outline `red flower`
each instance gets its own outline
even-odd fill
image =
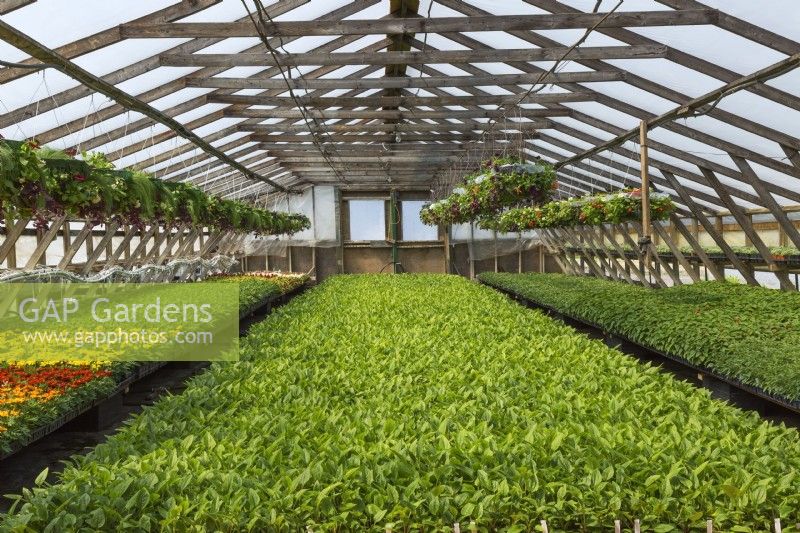
[[[28,146],[32,149],[36,149],[40,148],[40,143],[34,139],[29,139],[27,142]]]
[[[65,154],[71,157],[75,157],[77,154],[77,150],[74,148],[67,148],[69,149],[65,149],[64,152]]]
[[[80,174],[75,174],[73,177],[74,180],[79,182],[83,182],[87,179],[86,178],[84,175]]]

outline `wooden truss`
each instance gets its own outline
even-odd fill
[[[498,15],[462,0],[436,0],[453,16],[427,17],[416,0],[390,0],[386,17],[366,19],[358,14],[383,2],[379,0],[354,0],[311,21],[291,17],[317,0],[283,0],[268,6],[269,20],[258,29],[248,16],[227,22],[184,22],[186,18],[220,4],[220,0],[186,0],[52,50],[32,40],[20,29],[2,23],[0,37],[33,56],[21,62],[30,67],[46,61],[82,84],[0,114],[0,128],[8,128],[100,93],[112,98],[112,104],[34,134],[40,142],[57,145],[83,129],[82,151],[114,146],[111,159],[137,158],[136,167],[170,181],[190,181],[217,195],[255,197],[276,191],[295,192],[314,185],[331,184],[368,190],[391,186],[429,188],[436,175],[455,169],[466,173],[491,152],[511,150],[557,163],[561,193],[568,196],[640,186],[640,152],[632,145],[630,132],[591,110],[606,108],[666,133],[648,138],[651,187],[672,196],[680,208],[668,225],[592,228],[543,232],[543,241],[566,271],[606,276],[630,282],[664,285],[724,276],[725,268],[735,268],[748,283],[758,283],[752,266],[738,258],[717,226],[723,215],[733,219],[785,290],[793,287],[786,269],[775,259],[749,213],[761,209],[777,226],[782,243],[800,247],[797,222],[786,208],[800,203],[800,140],[783,131],[729,111],[718,100],[738,91],[800,112],[800,98],[766,82],[800,64],[800,43],[694,0],[658,0],[664,9],[645,12],[591,13],[555,0],[523,0],[538,14]],[[716,27],[785,56],[785,60],[746,76],[632,30],[656,26]],[[74,61],[100,48],[153,38],[187,39],[173,47],[99,77],[79,67]],[[718,88],[698,99],[621,67],[625,61],[666,61],[720,83]],[[553,29],[586,29],[614,39],[614,46],[568,46],[548,36]],[[636,233],[651,234],[669,247],[672,259],[639,260],[628,251]],[[137,94],[121,92],[119,85],[162,67],[193,68]],[[603,88],[620,83],[674,106],[659,116]],[[234,53],[203,53],[233,37],[258,37],[261,30],[269,39]],[[504,32],[515,40],[513,48],[499,50],[474,37],[475,32]],[[728,156],[731,165],[703,153],[691,153],[666,139],[682,139]],[[723,252],[724,259],[711,257],[701,248],[695,228],[701,228]],[[699,114],[742,134],[723,136],[699,122],[681,119]],[[86,258],[89,263],[129,261],[125,252],[105,254],[93,248]],[[2,68],[0,84],[39,74],[28,68]],[[324,43],[303,53],[285,51],[307,36],[324,36]],[[10,224],[0,250],[10,265],[17,224]],[[144,115],[117,127],[102,127],[133,109]],[[163,97],[182,92],[192,95],[168,107],[154,105]],[[746,143],[757,138],[786,156],[776,157]],[[545,60],[578,66],[552,72],[536,63]],[[3,10],[30,9],[36,0],[11,1]],[[155,231],[147,238],[170,245],[170,237]],[[259,72],[235,75],[232,67],[257,67]],[[83,237],[80,232],[66,231],[70,246]],[[128,230],[117,227],[102,249]],[[677,242],[688,243],[695,252],[687,258]],[[176,249],[198,253],[197,249],[172,242]],[[143,133],[158,126],[158,132],[143,140]],[[40,237],[57,238],[52,227]]]
[[[176,260],[201,258],[210,259],[217,255],[241,257],[244,251],[244,235],[231,232],[222,232],[186,224],[175,227],[152,225],[141,227],[121,226],[115,223],[97,226],[88,221],[59,218],[49,223],[48,228],[43,230],[30,230],[31,219],[5,220],[5,237],[0,246],[0,265],[9,270],[32,270],[39,267],[48,266],[86,276],[94,272],[116,266],[128,269],[145,266],[160,266]]]

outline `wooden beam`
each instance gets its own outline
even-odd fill
[[[55,52],[68,59],[72,59],[117,43],[124,39],[118,25],[108,29],[82,38],[76,41],[58,47]],[[221,2],[221,0],[198,0],[190,2],[180,2],[142,17],[131,22],[144,25],[169,23],[189,16]],[[22,77],[31,73],[30,69],[3,69],[0,73],[0,85]],[[35,65],[40,62],[49,63],[33,56],[20,62],[27,65]],[[22,5],[34,2],[23,0],[11,0],[11,10],[16,9]],[[5,5],[9,0],[4,0],[3,6],[0,10],[0,15]]]
[[[721,11],[715,24],[723,29],[788,55],[796,53],[798,43],[785,36],[774,33],[761,27]],[[694,0],[657,0],[657,1],[674,9],[699,9],[708,7],[703,4]]]
[[[776,201],[763,182],[757,175],[748,162],[744,158],[731,154],[732,159],[742,173],[747,183],[752,186],[761,199],[763,203],[774,217],[785,234],[792,242],[796,248],[800,248],[800,233],[792,220],[790,220],[780,204]],[[752,215],[748,215],[750,220],[752,220]]]
[[[394,132],[465,132],[482,131],[489,125],[477,122],[469,124],[446,123],[440,124],[421,123],[417,124],[408,123],[388,124],[373,123],[367,124],[326,124],[320,129],[333,133]],[[308,132],[308,127],[304,124],[294,124],[281,123],[277,124],[249,124],[238,126],[237,131],[260,133],[273,133],[278,132],[293,133]],[[526,132],[550,127],[548,121],[537,120],[528,122],[505,122],[496,126],[494,130],[498,132],[505,131],[519,131]]]
[[[682,266],[693,282],[699,282],[700,278],[684,255],[671,237],[658,221],[651,225],[657,235],[659,235],[669,248],[671,252],[678,262],[680,266]]]
[[[209,141],[221,139],[236,133],[235,126],[231,125],[207,137]],[[326,74],[332,71],[332,67],[323,67],[306,74],[306,77],[318,77]],[[349,43],[337,39],[319,48],[334,50]],[[353,6],[362,6],[366,4],[372,4],[376,0],[363,0],[347,5],[353,9]],[[250,141],[246,136],[232,142],[235,147]],[[188,151],[186,145],[169,152],[179,154]],[[281,89],[265,92],[269,96],[275,96],[285,91]],[[366,69],[361,69],[350,76],[357,77],[363,75]],[[240,124],[255,123],[259,123],[257,119],[247,119]],[[147,169],[150,165],[150,158],[138,168]],[[159,156],[152,159],[155,163]],[[365,50],[372,49],[369,45]],[[337,13],[342,10],[336,10]],[[310,140],[310,137],[304,140]],[[226,151],[231,148],[225,148]]]
[[[4,237],[0,245],[0,264],[8,258],[8,268],[17,268],[15,263],[16,257],[15,253],[17,241],[22,234],[31,219],[20,219],[16,221],[9,219],[5,219]]]
[[[721,186],[719,180],[713,172],[704,168],[700,168],[701,172],[707,177],[712,186],[731,212],[732,215],[754,247],[758,250],[764,260],[779,279],[782,289],[787,290],[794,290],[794,286],[789,279],[786,272],[780,270],[769,247],[767,247],[753,227],[750,219]]]
[[[369,107],[379,108],[384,107],[420,107],[494,105],[515,104],[521,100],[521,104],[535,104],[592,101],[597,97],[584,92],[566,92],[560,93],[531,94],[522,99],[522,95],[448,96],[434,96],[434,97],[403,95],[397,97],[374,95],[359,97],[336,97],[302,96],[297,98],[301,105],[314,107],[318,109],[332,108]],[[259,105],[294,108],[296,104],[293,98],[284,96],[212,94],[207,97],[207,102],[250,106]]]
[[[438,152],[426,154],[411,152],[370,152],[352,151],[350,152],[341,152],[332,160],[339,163],[371,163],[377,165],[381,162],[406,163],[413,160],[429,164],[439,164],[444,161],[451,162],[460,162],[465,158],[465,154],[458,152]],[[270,155],[277,157],[281,163],[292,163],[314,161],[327,161],[318,154],[311,152],[270,152]],[[472,158],[480,159],[480,152],[472,152]]]
[[[740,153],[743,148],[725,142],[718,138],[675,123],[669,123],[662,126],[681,135],[685,135],[723,150],[730,151],[749,158],[751,154]],[[661,97],[684,104],[692,98],[640,77],[626,72],[626,82],[636,87]],[[737,172],[708,160],[672,148],[661,143],[658,148],[655,143],[651,143],[654,150],[659,150],[694,164],[706,166],[719,174],[728,175],[740,179]],[[641,119],[652,118],[652,114],[627,102],[603,94],[595,93],[597,101],[616,110]],[[512,32],[514,36],[534,45],[544,47],[562,44],[535,33],[523,32]],[[623,130],[588,115],[575,111],[572,117],[618,135],[624,133]],[[440,0],[442,4],[470,16],[485,14],[486,12],[457,0]],[[737,126],[749,131],[757,131],[758,135],[776,137],[775,131],[745,120],[740,117],[736,122]],[[796,170],[774,159],[761,157],[752,161],[791,175]],[[459,34],[449,34],[445,36],[465,46],[476,48],[486,47],[481,42]],[[770,191],[799,202],[800,195],[795,191],[770,183]],[[597,61],[579,61],[582,65],[595,70],[614,69],[608,63]],[[543,71],[527,63],[515,62],[510,65],[525,72]],[[586,90],[583,86],[567,84],[561,86],[569,90]],[[719,109],[715,109],[709,115],[718,116]],[[778,136],[785,139],[787,135],[777,132]],[[800,100],[792,96],[797,104]],[[732,122],[732,117],[724,119]],[[795,42],[794,52],[798,47]],[[795,139],[792,143],[799,142]],[[697,6],[702,4],[693,3]]]
[[[740,260],[730,246],[719,233],[713,224],[691,199],[677,180],[674,175],[669,172],[662,170],[664,177],[672,184],[672,188],[681,196],[687,206],[692,212],[695,218],[703,227],[723,252],[731,263],[740,273],[750,285],[759,285],[753,274],[751,269]],[[723,194],[730,198],[724,191]]]
[[[451,76],[402,78],[318,79],[296,78],[289,80],[289,86],[295,89],[313,89],[334,90],[412,88],[491,86],[502,85],[524,85],[536,83],[578,83],[624,81],[624,75],[619,72],[563,72],[550,75],[541,80],[539,75],[523,74],[509,74],[478,76]],[[283,79],[273,78],[227,78],[223,77],[205,78],[186,77],[186,87],[236,89],[284,89],[288,86]]]
[[[216,157],[236,169],[255,180],[264,181],[262,177],[254,173],[210,144],[176,120],[168,116],[146,103],[108,83],[47,47],[4,22],[0,21],[0,38],[19,49],[24,51],[42,62],[57,65],[60,71],[131,110],[141,113],[166,126],[181,136],[192,142],[205,152]],[[285,188],[279,184],[266,180],[277,189],[286,192]]]
[[[24,267],[25,270],[29,270],[35,268],[37,264],[39,264],[41,259],[45,257],[45,254],[49,246],[57,236],[57,234],[66,221],[66,216],[61,216],[50,222],[48,230],[44,232],[38,240],[37,245]],[[42,260],[42,264],[46,264],[46,262]]]
[[[705,106],[710,105],[724,97],[736,92],[757,81],[764,81],[786,73],[800,65],[800,52],[751,74],[730,82],[721,87],[707,93],[658,116],[646,120],[647,129],[651,129],[680,118],[690,118]],[[557,167],[564,166],[588,156],[608,149],[613,146],[617,146],[635,137],[639,132],[641,128],[635,128],[604,143],[582,153],[557,163]]]
[[[504,118],[507,112],[500,110],[487,110],[479,109],[477,110],[408,111],[396,110],[311,110],[306,111],[307,116],[322,120],[346,120],[363,119],[367,120],[382,119],[406,120],[443,119]],[[303,120],[303,113],[298,109],[229,109],[223,111],[223,116],[230,117],[255,118],[266,119],[273,118]],[[557,116],[562,117],[571,115],[570,109],[525,109],[515,110],[512,115],[507,118],[510,120],[524,118],[536,118]]]
[[[651,166],[658,169],[664,169],[698,183],[706,185],[706,180],[701,174],[689,172],[680,167],[674,166],[651,157]],[[621,171],[630,176],[636,176],[636,167],[632,168],[630,163],[625,163],[608,158],[596,153],[588,159]],[[602,140],[586,133],[557,123],[553,123],[553,129],[580,140],[592,144],[602,142]],[[583,149],[539,132],[538,137],[543,141],[575,153],[580,153]],[[712,205],[721,207],[721,203],[717,197],[696,189],[690,189],[693,197],[702,199]],[[621,146],[609,150],[634,162],[638,160],[638,154]],[[665,180],[655,175],[651,175],[651,180],[656,184],[670,186]],[[586,169],[585,163],[573,163],[573,167]],[[631,181],[630,186],[639,186],[641,181]],[[654,147],[654,142],[649,140],[650,146]],[[554,154],[554,160],[560,159]],[[563,166],[559,171],[564,171]]]
[[[462,153],[468,148],[475,151],[486,150],[486,145],[479,143],[472,143],[467,147],[455,144],[415,143],[402,142],[391,145],[373,144],[341,144],[321,143],[323,150],[328,150],[332,153],[340,152],[371,153],[378,153],[386,155],[424,152],[437,154],[442,153],[457,152]],[[259,143],[255,148],[266,150],[272,153],[306,153],[310,151],[316,151],[317,147],[309,143],[279,143]]]
[[[691,231],[675,213],[671,213],[670,219],[674,226],[688,242],[694,252],[700,259],[707,269],[717,281],[724,281],[725,277],[724,274],[717,264],[712,261]],[[697,225],[697,219],[692,219],[693,225]]]
[[[4,15],[18,9],[36,2],[36,0],[4,0],[3,4],[0,7],[0,15]]]
[[[703,166],[712,170],[718,174],[730,177],[739,181],[744,181],[738,171],[725,166],[673,147],[667,144],[650,139],[650,149],[677,158],[697,166]],[[697,179],[697,174],[683,170],[678,167],[661,162],[653,159],[651,165],[660,170],[666,170],[672,173],[708,186],[707,180],[703,177]],[[621,133],[622,129],[595,118],[576,111],[573,117],[589,125],[614,134]],[[749,202],[760,205],[759,197],[746,191],[728,187],[731,194]],[[786,191],[779,185],[770,182],[768,186],[772,192],[782,195],[792,195],[791,191]]]
[[[800,152],[793,148],[783,145],[780,146],[793,165],[799,169],[800,169]]]
[[[653,272],[658,273],[656,275],[663,280],[661,272],[665,271],[673,281],[674,285],[679,285],[683,284],[678,275],[661,257],[658,253],[654,253],[651,246],[650,253],[644,254],[644,261],[649,265],[651,264],[651,260],[654,259],[660,269],[658,268],[653,269]],[[639,221],[635,221],[630,223],[640,234],[644,234],[644,228]]]
[[[663,288],[667,286],[657,269],[654,266],[651,261],[643,261],[640,256],[639,262],[640,268],[644,273],[645,269],[641,267],[642,262],[654,280],[656,280],[656,284]],[[638,250],[638,244],[634,241],[630,235],[631,231],[627,223],[615,225],[620,235],[622,235],[623,239],[632,250]]]
[[[718,11],[710,9],[678,10],[606,13],[590,13],[527,15],[421,18],[397,18],[370,20],[351,19],[322,24],[315,21],[286,21],[267,23],[263,29],[266,34],[272,36],[312,36],[425,33],[580,29],[589,28],[603,20],[604,27],[640,27],[714,24],[718,19]],[[235,22],[231,23],[219,22],[214,23],[148,24],[125,24],[119,29],[123,38],[190,38],[213,37],[258,37],[254,24]]]
[[[503,141],[505,137],[502,133],[491,135],[484,135],[467,132],[461,134],[448,132],[427,134],[399,133],[401,141],[419,142],[423,141],[428,142],[440,141],[445,142],[457,142],[484,141],[493,137]],[[347,134],[332,134],[326,136],[325,140],[330,142],[373,143],[388,143],[396,140],[396,135],[380,134],[365,134],[361,135]],[[274,142],[279,140],[285,142],[308,142],[312,139],[310,135],[277,135],[255,134],[250,136],[251,140],[258,142]],[[527,133],[526,138],[533,138],[536,133]]]
[[[617,241],[613,232],[608,229],[605,225],[599,225],[600,230],[609,242],[618,255],[622,258],[629,271],[635,273],[639,282],[646,285],[648,282],[644,271],[639,263],[635,263],[631,260]]]
[[[667,47],[663,45],[648,45],[646,46],[613,46],[579,47],[571,51],[566,47],[519,49],[455,50],[395,51],[366,53],[350,52],[333,53],[311,52],[295,54],[279,54],[277,63],[270,55],[261,53],[217,54],[161,54],[159,58],[161,66],[190,67],[273,66],[279,66],[374,65],[421,64],[428,63],[444,64],[485,63],[516,61],[552,61],[562,59],[574,60],[581,59],[624,59],[665,58],[667,54]]]
[[[93,94],[89,87],[79,86],[51,95],[44,99],[26,105],[0,117],[0,124],[7,121],[11,124],[21,121],[32,115],[41,113]],[[103,121],[125,113],[125,107],[115,104],[96,111],[88,116],[63,124],[52,130],[37,134],[37,139],[44,140],[51,135],[59,138]],[[115,85],[145,73],[158,67],[157,55],[135,63],[103,76],[103,80]],[[136,96],[142,100],[148,102],[158,99],[184,88],[183,78],[178,78]],[[376,4],[380,0],[357,0],[326,14],[322,18],[343,18]],[[154,122],[147,117],[126,124],[122,127],[104,133],[100,137],[106,140],[108,135],[115,136],[124,136],[151,126]],[[175,52],[190,53],[216,44],[223,39],[195,39],[170,49]],[[307,4],[310,0],[284,0],[269,7],[268,10],[273,17],[283,14],[302,5]],[[163,152],[153,157],[146,157],[154,166],[160,158],[169,158],[171,154],[179,154],[194,148],[193,143],[187,143],[179,148]],[[352,38],[346,37],[333,40],[320,47],[317,51],[332,51],[349,44]],[[200,107],[206,103],[204,94],[165,111],[170,112],[184,106]],[[194,74],[211,76],[224,72],[225,68],[214,69],[208,68]],[[96,138],[84,140],[81,147],[100,141]],[[223,137],[217,137],[219,131],[205,138],[210,142]],[[280,40],[275,38],[274,46],[292,41],[293,39]],[[248,52],[255,51],[263,45],[245,50]],[[320,75],[327,69],[319,69]],[[239,20],[250,21],[248,17]],[[366,51],[373,50],[367,46]]]

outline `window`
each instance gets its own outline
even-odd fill
[[[407,241],[435,241],[439,239],[438,228],[434,226],[428,226],[422,223],[420,219],[420,212],[426,201],[401,201],[402,221],[402,240]]]
[[[349,200],[349,237],[351,241],[369,241],[386,240],[386,225],[385,200]]]

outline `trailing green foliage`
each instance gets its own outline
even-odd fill
[[[479,275],[480,281],[518,294],[572,316],[593,322],[608,332],[624,336],[644,345],[673,355],[792,401],[800,401],[800,294],[730,283],[708,282],[656,290],[596,278],[567,276],[556,274],[523,274],[485,273]]]
[[[428,225],[449,225],[484,219],[496,215],[501,209],[514,205],[535,205],[549,200],[556,186],[556,174],[554,168],[546,162],[527,163],[517,158],[497,157],[483,162],[480,171],[465,177],[462,185],[454,190],[451,196],[425,206],[420,213],[421,221]]]
[[[263,210],[237,201],[225,200],[205,194],[201,189],[187,183],[167,182],[135,170],[116,171],[102,153],[82,153],[83,160],[74,159],[75,154],[39,146],[34,142],[0,141],[0,218],[34,217],[38,227],[45,227],[52,218],[64,215],[100,223],[112,221],[139,226],[156,223],[170,225],[185,223],[209,226],[219,229],[268,234],[295,233],[311,227],[309,219],[303,215]]]
[[[597,225],[642,220],[641,189],[633,189],[610,194],[601,194],[579,198],[550,202],[539,207],[525,207],[508,210],[495,217],[482,220],[479,225],[486,229],[493,229],[506,233],[542,228],[569,227],[579,225]],[[668,195],[652,192],[650,196],[650,208],[652,220],[666,220],[676,207]]]
[[[709,517],[720,531],[767,531],[776,515],[793,525],[800,505],[800,444],[797,432],[763,422],[653,368],[641,364],[534,311],[523,309],[497,292],[456,277],[429,275],[335,277],[285,306],[255,328],[244,342],[242,362],[216,365],[192,381],[184,394],[161,400],[88,455],[65,469],[60,483],[25,492],[0,529],[96,530],[231,531],[377,531],[392,522],[395,531],[451,531],[453,522],[475,522],[481,531],[531,531],[545,518],[553,531],[607,531],[618,517],[628,529],[638,517],[647,531],[668,532],[702,528]]]

